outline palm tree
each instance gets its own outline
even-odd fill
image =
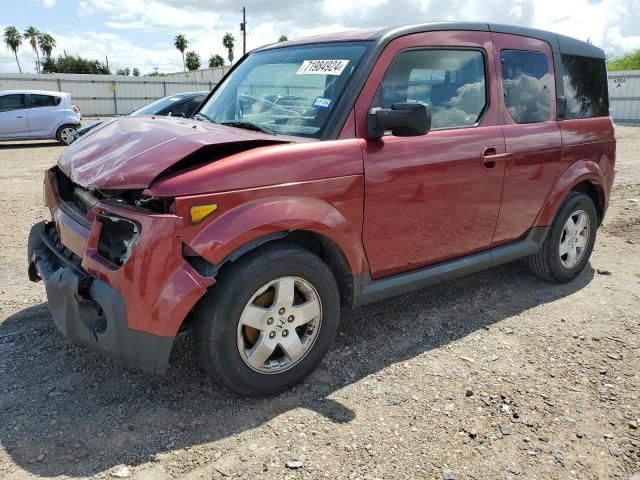
[[[39,47],[42,52],[43,56],[49,59],[51,58],[52,50],[56,47],[56,42],[54,38],[50,34],[46,33],[42,33],[39,38]]]
[[[38,41],[41,35],[37,28],[30,26],[25,31],[23,34],[23,39],[28,40],[33,50],[36,54],[37,59],[36,62],[36,69],[37,73],[40,73],[40,64],[38,48]]]
[[[186,65],[189,71],[196,70],[200,68],[201,64],[200,56],[194,51],[191,51],[186,53]]]
[[[285,34],[279,36],[278,42],[285,42],[289,40],[287,35]]]
[[[224,66],[224,61],[223,57],[218,54],[217,54],[210,56],[208,64],[209,68],[212,68]]]
[[[20,73],[23,73],[18,59],[17,53],[19,48],[22,43],[22,37],[18,31],[15,26],[7,26],[4,31],[4,42],[8,49],[9,49],[14,53],[15,57]]]
[[[185,54],[186,53],[184,53],[187,48],[189,43],[184,34],[178,34],[174,39],[174,44],[175,48],[179,50],[181,52],[183,61],[183,70],[186,71]]]
[[[226,33],[223,38],[222,43],[223,47],[227,49],[228,53],[228,58],[231,65],[233,62],[234,56],[233,51],[235,44],[235,40],[234,36],[230,33]]]

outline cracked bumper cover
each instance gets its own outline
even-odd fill
[[[122,295],[115,289],[100,279],[91,276],[79,265],[58,249],[47,235],[45,230],[46,224],[42,222],[33,226],[30,232],[28,246],[29,278],[34,281],[42,279],[45,285],[49,309],[57,327],[74,344],[88,348],[109,358],[126,367],[136,368],[155,373],[164,373],[167,369],[174,336],[161,336],[145,332],[133,330],[128,327],[126,308]]]

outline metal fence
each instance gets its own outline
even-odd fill
[[[227,71],[229,67],[217,67],[219,68],[172,74],[165,77],[130,77],[111,75],[53,74],[0,74],[0,90],[21,89],[36,89],[69,92],[84,116],[103,116],[125,114],[163,96],[186,91],[211,90]],[[627,123],[640,124],[640,71],[609,72],[609,89],[611,114],[616,123]]]
[[[609,84],[610,108],[613,119],[618,123],[640,124],[640,71],[623,71],[619,72],[609,72]]]
[[[157,77],[131,77],[112,75],[54,74],[0,74],[0,90],[28,89],[70,92],[73,102],[77,104],[84,116],[104,116],[126,114],[161,97],[181,92],[211,90],[223,75],[224,69],[211,69],[206,75],[191,72],[177,76]]]

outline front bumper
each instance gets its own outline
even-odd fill
[[[29,278],[34,281],[42,279],[45,285],[50,312],[58,329],[74,344],[86,347],[107,357],[126,367],[137,368],[156,373],[164,373],[167,368],[174,337],[166,337],[128,329],[126,310],[122,295],[106,283],[91,276],[83,270],[74,256],[58,248],[47,233],[47,224],[43,222],[33,226],[30,233],[28,247],[29,269]]]
[[[215,279],[200,276],[182,255],[182,219],[172,214],[157,214],[108,201],[99,201],[85,214],[78,210],[71,201],[63,199],[57,177],[61,173],[55,168],[46,173],[44,185],[46,203],[52,215],[52,221],[35,225],[30,234],[28,250],[29,276],[32,281],[44,280],[51,312],[57,326],[73,342],[99,352],[126,366],[161,373],[166,370],[172,343],[188,314]],[[100,241],[103,229],[109,228],[104,221],[104,217],[116,217],[133,222],[139,227],[138,240],[126,262],[118,266],[100,252]]]

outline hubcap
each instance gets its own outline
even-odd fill
[[[561,262],[564,267],[569,269],[574,267],[582,260],[588,244],[590,232],[590,219],[586,212],[582,210],[578,210],[569,217],[566,222],[560,239],[559,252]]]
[[[237,335],[237,346],[241,357],[247,366],[260,373],[280,373],[291,368],[302,360],[311,349],[318,335],[322,318],[322,307],[319,295],[310,283],[299,277],[281,277],[262,286],[252,297],[245,307],[238,322]]]
[[[60,137],[61,135],[61,139],[64,143],[68,143],[71,137],[75,130],[71,128],[64,128],[61,132]]]

